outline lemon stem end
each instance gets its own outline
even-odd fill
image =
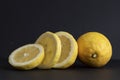
[[[94,54],[93,53],[91,57],[93,58],[96,58],[97,56],[97,54],[95,53]]]

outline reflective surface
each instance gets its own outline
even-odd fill
[[[1,66],[0,71],[0,76],[1,74],[0,79],[3,80],[76,80],[80,79],[85,80],[117,80],[120,76],[119,77],[120,71],[120,60],[111,60],[105,67],[99,68],[93,68],[87,67],[80,63],[79,61],[77,62],[71,67],[67,69],[63,70],[53,69],[47,70],[43,70],[35,69],[27,71],[20,71],[13,68],[7,63],[7,60],[3,59],[1,59],[0,68]]]

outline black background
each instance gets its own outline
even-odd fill
[[[62,30],[71,33],[76,39],[81,35],[86,32],[91,31],[97,31],[102,33],[108,37],[113,47],[113,54],[112,58],[115,59],[119,59],[120,57],[119,52],[120,54],[120,46],[119,41],[120,43],[120,38],[119,34],[120,34],[119,28],[120,24],[120,6],[118,1],[112,0],[114,1],[108,0],[10,0],[2,3],[1,16],[1,22],[2,20],[0,32],[1,36],[0,42],[1,46],[1,56],[6,57],[15,49],[25,44],[32,43],[37,39],[39,35],[46,31],[50,31],[54,32]]]
[[[30,43],[34,43],[35,41],[43,32],[50,31],[54,32],[59,31],[66,31],[72,34],[75,37],[76,41],[78,37],[84,33],[90,31],[97,31],[102,33],[107,36],[111,43],[113,48],[113,55],[111,60],[120,59],[120,54],[119,56],[120,50],[120,35],[119,37],[120,31],[120,1],[112,0],[11,0],[7,1],[2,1],[1,4],[1,8],[0,13],[1,13],[0,36],[1,36],[0,41],[0,56],[1,64],[3,64],[3,67],[8,66],[10,67],[7,62],[7,59],[10,53],[15,49],[23,45]],[[115,73],[114,71],[109,74],[107,74],[111,72],[108,71],[112,71],[112,67],[114,69],[119,68],[114,66],[119,66],[117,62],[113,64],[116,65],[111,67],[112,63],[106,67],[110,69],[103,69],[102,68],[103,72],[100,71],[95,69],[93,73],[91,69],[82,70],[83,76],[85,72],[86,73],[92,73],[91,76],[95,75],[93,74],[98,74],[98,77],[103,77],[105,76],[100,74],[105,72],[105,75],[110,75],[110,76]],[[55,70],[56,71],[52,70],[54,71],[48,73],[49,74],[53,73],[53,75],[58,72]],[[68,72],[62,71],[66,73],[63,74],[69,74],[72,79],[71,73],[70,75],[68,70]],[[60,76],[58,75],[63,73],[61,70],[56,76]],[[72,76],[76,79],[78,76],[76,75]],[[31,75],[28,71],[26,74],[27,77],[27,74],[31,76]],[[78,73],[77,70],[72,73]],[[9,75],[11,72],[7,71],[6,74],[9,72]],[[12,73],[16,73],[18,72],[13,71]],[[10,76],[14,77],[14,74]],[[46,72],[43,71],[44,75]],[[34,72],[32,73],[36,73],[36,71]],[[88,70],[89,72],[85,71]]]

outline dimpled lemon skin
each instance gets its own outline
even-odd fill
[[[105,35],[102,34],[98,32],[88,32],[84,34],[79,37],[77,41],[78,45],[78,51],[79,59],[84,63],[91,67],[100,67],[104,66],[110,61],[112,54],[112,46],[110,42]]]

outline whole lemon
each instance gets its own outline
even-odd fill
[[[112,46],[110,42],[106,36],[98,32],[88,32],[84,34],[79,37],[77,41],[78,45],[78,51],[79,59],[84,63],[91,67],[100,67],[104,66],[110,61],[112,54]]]

